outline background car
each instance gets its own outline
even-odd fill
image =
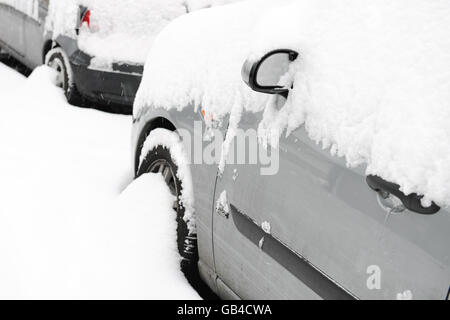
[[[85,49],[80,49],[80,28],[84,28],[85,38],[100,31],[91,29],[93,16],[90,8],[76,5],[77,1],[53,2],[49,0],[20,0],[16,1],[4,0],[0,2],[0,47],[28,67],[32,69],[45,63],[57,71],[57,85],[64,89],[65,94],[69,103],[77,105],[82,104],[85,98],[94,102],[114,106],[123,112],[130,113],[132,104],[141,79],[143,67],[143,62],[113,60],[106,64],[93,63],[99,59]],[[75,20],[73,24],[67,23],[62,31],[61,24],[71,20],[71,16],[60,8],[64,6],[68,7],[71,3],[74,7]],[[121,57],[113,49],[108,50],[110,55]],[[49,17],[49,7],[54,3],[54,7]],[[51,21],[56,17],[59,21],[55,23]],[[100,14],[100,19],[107,19]],[[105,47],[104,43],[99,44]]]

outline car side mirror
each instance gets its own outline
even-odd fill
[[[298,57],[298,52],[288,49],[278,49],[265,54],[262,58],[255,62],[256,61],[247,60],[244,64],[241,72],[244,82],[253,90],[259,92],[270,94],[278,94],[287,98],[290,88],[284,87],[279,85],[280,78],[287,73],[290,63]]]

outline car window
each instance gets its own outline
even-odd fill
[[[49,0],[39,0],[39,3],[41,7],[48,9],[49,4]]]

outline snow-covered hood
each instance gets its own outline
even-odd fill
[[[145,105],[168,108],[183,108],[191,103],[208,109],[216,119],[231,113],[232,125],[238,125],[240,112],[264,110],[264,116],[258,128],[260,137],[276,145],[279,135],[304,125],[311,138],[336,155],[345,157],[349,166],[365,165],[369,174],[375,174],[400,185],[403,192],[425,195],[424,204],[434,201],[442,206],[450,206],[450,84],[450,2],[446,0],[380,0],[370,3],[357,0],[308,0],[274,1],[254,0],[195,13],[176,19],[156,39],[145,66],[144,77],[135,102],[134,111],[135,117]],[[269,96],[250,92],[240,77],[240,70],[245,59],[249,57],[256,59],[266,52],[276,48],[290,48],[299,52],[299,58],[292,65],[289,74],[294,86],[285,105],[280,110],[274,107]]]

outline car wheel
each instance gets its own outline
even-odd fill
[[[47,65],[53,69],[57,72],[56,85],[64,90],[65,95],[69,104],[76,105],[82,105],[83,100],[75,85],[73,81],[73,75],[71,67],[68,59],[65,53],[61,48],[57,47],[52,49],[47,53],[45,61]]]
[[[173,208],[176,213],[177,229],[177,242],[179,254],[182,258],[181,265],[181,269],[188,278],[194,275],[198,272],[197,267],[198,258],[197,243],[197,238],[196,234],[189,234],[187,223],[183,220],[184,216],[185,210],[180,200],[182,192],[182,184],[177,175],[178,169],[177,165],[174,163],[169,148],[159,145],[147,153],[138,170],[137,177],[147,173],[161,173],[170,191],[176,198],[173,205]]]

